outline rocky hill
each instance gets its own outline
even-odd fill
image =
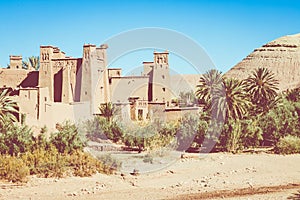
[[[280,91],[297,87],[300,87],[300,33],[298,34],[285,36],[277,39],[266,44],[261,47],[256,49],[239,63],[229,70],[224,76],[231,77],[242,79],[247,78],[250,73],[259,67],[265,67],[274,72],[276,77],[279,81],[279,87]]]

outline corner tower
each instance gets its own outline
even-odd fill
[[[22,56],[10,55],[10,66],[9,64],[10,69],[22,69]]]
[[[167,51],[163,52],[154,52],[154,60],[153,67],[150,80],[150,86],[152,93],[153,94],[148,96],[153,97],[149,101],[158,102],[163,102],[167,104],[168,105],[169,104],[171,100],[170,81],[169,65],[168,60],[169,53],[170,52]]]
[[[40,60],[39,79],[39,87],[48,88],[49,92],[49,97],[52,102],[54,99],[54,94],[53,96],[54,90],[54,85],[53,78],[54,78],[51,60],[52,60],[53,56],[53,47],[51,46],[40,46]]]
[[[81,90],[80,101],[85,102],[89,101],[91,104],[91,114],[95,114],[99,113],[99,105],[105,103],[110,102],[110,98],[108,78],[106,50],[109,47],[106,45],[101,45],[100,47],[96,47],[96,45],[92,45],[88,44],[89,45],[84,45],[83,50],[83,55],[81,73]]]

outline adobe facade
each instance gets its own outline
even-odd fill
[[[108,46],[104,44],[99,47],[95,45],[88,44],[83,46],[83,54],[81,58],[74,58],[66,56],[59,48],[51,46],[40,46],[40,67],[39,71],[29,70],[22,69],[22,56],[10,56],[10,68],[6,69],[0,69],[0,88],[10,88],[12,91],[11,95],[18,102],[20,113],[26,115],[26,124],[32,126],[41,127],[45,125],[50,128],[54,128],[56,123],[60,123],[66,120],[76,121],[87,119],[97,114],[100,114],[99,105],[106,103],[111,102],[120,108],[123,119],[134,120],[145,120],[165,116],[167,119],[172,107],[171,101],[174,96],[170,88],[169,55],[168,51],[162,52],[154,52],[153,62],[143,62],[144,71],[140,76],[122,76],[122,70],[119,68],[107,68],[107,51]]]

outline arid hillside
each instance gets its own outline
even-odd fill
[[[279,81],[279,87],[280,91],[294,88],[300,86],[300,32],[299,34],[283,36],[262,46],[262,47],[256,49],[249,55],[231,69],[225,74],[228,77],[232,77],[236,78],[241,79],[247,78],[250,73],[254,70],[259,67],[265,67],[275,73],[276,77]]]

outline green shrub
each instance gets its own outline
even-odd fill
[[[200,119],[200,116],[196,114],[190,113],[186,113],[179,121],[179,126],[177,130],[176,136],[178,145],[177,150],[181,151],[186,150],[190,147],[193,142],[195,138],[195,136],[202,138],[200,137],[202,136],[197,136],[198,135]]]
[[[260,126],[263,132],[264,144],[265,145],[275,145],[279,140],[281,138],[289,134],[290,133],[294,135],[299,135],[299,118],[295,104],[284,100],[284,101],[273,108],[267,113],[259,118],[259,128]]]
[[[80,134],[75,124],[73,124],[68,121],[62,124],[63,125],[58,124],[58,128],[57,128],[59,131],[55,133],[52,133],[50,137],[50,143],[54,145],[58,150],[61,153],[71,153],[77,150],[83,150],[83,148],[86,144],[86,141],[83,135]]]
[[[122,164],[122,162],[117,160],[118,159],[113,158],[110,154],[105,154],[107,155],[102,155],[97,157],[97,158],[99,161],[97,168],[98,172],[103,172],[107,174],[110,174],[115,171],[121,168]]]
[[[87,120],[84,125],[85,130],[89,139],[93,141],[97,141],[99,139],[110,139],[114,142],[117,142],[122,138],[123,132],[121,128],[118,123],[117,123],[113,120],[108,121],[106,118],[97,116],[95,118],[91,120]]]
[[[1,156],[0,154],[0,179],[14,182],[24,182],[28,180],[26,178],[28,174],[29,176],[29,170],[28,168],[22,160],[22,159],[12,156]]]
[[[300,138],[296,136],[288,135],[280,139],[275,148],[275,152],[282,154],[287,154],[300,153]]]
[[[152,165],[153,161],[153,156],[149,154],[146,154],[143,159],[143,162],[146,163],[151,163]]]
[[[3,154],[16,155],[20,153],[23,153],[30,150],[32,146],[33,142],[33,134],[31,130],[28,126],[24,125],[17,125],[10,123],[6,123],[8,124],[4,124],[4,126],[0,127],[0,154]]]

